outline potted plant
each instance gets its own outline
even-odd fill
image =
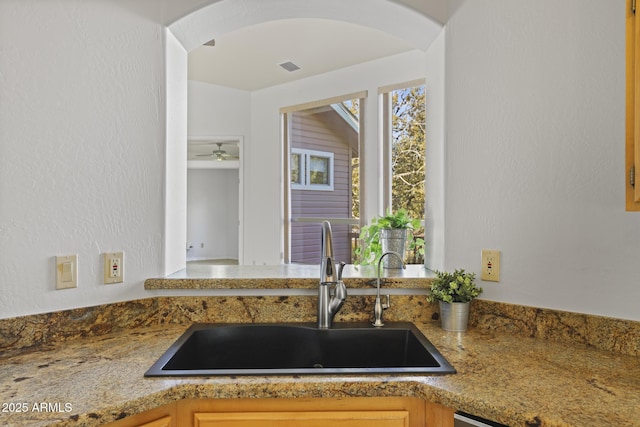
[[[370,224],[362,227],[359,238],[363,242],[356,250],[356,264],[374,264],[384,252],[393,251],[398,253],[404,256],[408,241],[410,248],[417,247],[420,251],[424,247],[424,243],[423,239],[414,239],[412,234],[408,231],[420,228],[420,220],[411,218],[405,209],[400,209],[393,214],[390,209],[385,216],[373,218]],[[394,257],[388,257],[383,260],[383,266],[386,268],[402,268],[401,261]]]
[[[482,288],[476,286],[475,281],[475,273],[468,273],[463,269],[456,269],[453,273],[447,272],[435,271],[437,277],[432,280],[430,287],[430,294],[427,298],[428,302],[439,302],[441,324],[443,329],[450,331],[465,331],[467,327],[469,311],[471,301],[477,297],[483,292]]]

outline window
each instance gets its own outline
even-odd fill
[[[320,261],[320,224],[324,219],[332,223],[334,252],[336,259],[353,262],[362,220],[368,218],[363,208],[379,210],[375,205],[394,210],[406,209],[412,217],[423,219],[425,210],[426,98],[424,80],[417,80],[379,89],[382,124],[382,138],[369,137],[368,144],[374,146],[369,148],[363,143],[361,131],[365,118],[365,92],[348,96],[280,109],[282,116],[284,182],[284,258],[285,262],[316,264]],[[374,150],[380,147],[384,154],[380,168],[377,163],[365,163],[364,148]],[[407,259],[409,263],[422,264],[423,260],[422,245],[410,247]],[[414,231],[414,242],[424,241],[424,228]],[[365,204],[365,187],[370,189],[369,205]],[[365,170],[368,181],[364,182]],[[385,212],[374,212],[379,215]]]
[[[290,181],[292,185],[292,188],[302,187],[303,183],[302,177],[304,174],[303,167],[304,163],[302,159],[303,155],[298,152],[292,152],[291,157]]]
[[[292,148],[291,153],[290,167],[291,187],[294,190],[310,190],[333,191],[334,159],[334,153],[330,152],[309,150]]]
[[[318,185],[325,186],[331,186],[330,176],[332,175],[331,171],[330,163],[332,163],[332,156],[330,157],[319,155],[308,155],[309,163],[308,186],[314,186]]]
[[[284,262],[291,263],[318,264],[320,260],[320,225],[323,220],[329,220],[332,226],[334,255],[337,260],[351,262],[358,234],[360,209],[360,186],[359,173],[361,150],[359,109],[360,101],[367,93],[358,93],[282,109],[284,185]]]
[[[425,205],[426,159],[426,105],[424,81],[416,81],[380,89],[381,110],[384,118],[382,122],[383,168],[383,189],[382,194],[385,210],[390,209],[394,212],[404,208],[412,218],[424,219]],[[408,253],[407,259],[409,263],[420,264],[424,262],[422,249],[418,247]],[[424,241],[424,227],[413,232],[415,241]]]
[[[417,85],[390,89],[383,93],[381,99],[385,119],[383,123],[383,145],[385,170],[383,171],[384,187],[383,196],[385,209],[391,209],[395,212],[399,209],[406,209],[412,217],[422,218],[424,214],[425,196],[425,127],[426,119],[425,96],[425,85]]]

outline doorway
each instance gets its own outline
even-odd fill
[[[242,262],[241,250],[243,194],[242,177],[242,146],[243,138],[239,136],[201,136],[188,138],[187,173],[187,244],[186,251],[187,269],[205,265],[236,265]]]

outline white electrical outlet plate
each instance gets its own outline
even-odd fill
[[[62,289],[77,288],[77,276],[78,268],[77,255],[69,255],[65,256],[56,256],[56,289]]]
[[[103,254],[104,260],[104,283],[107,284],[122,283],[124,280],[124,252],[110,252]]]
[[[482,259],[481,276],[481,280],[499,282],[500,278],[500,251],[494,250],[482,250]]]

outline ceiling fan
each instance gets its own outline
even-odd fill
[[[196,157],[209,157],[214,159],[218,161],[231,160],[235,160],[239,159],[239,156],[229,154],[224,150],[222,149],[222,145],[226,143],[233,143],[231,142],[218,142],[214,143],[219,147],[217,149],[213,150],[211,154],[196,154]]]

